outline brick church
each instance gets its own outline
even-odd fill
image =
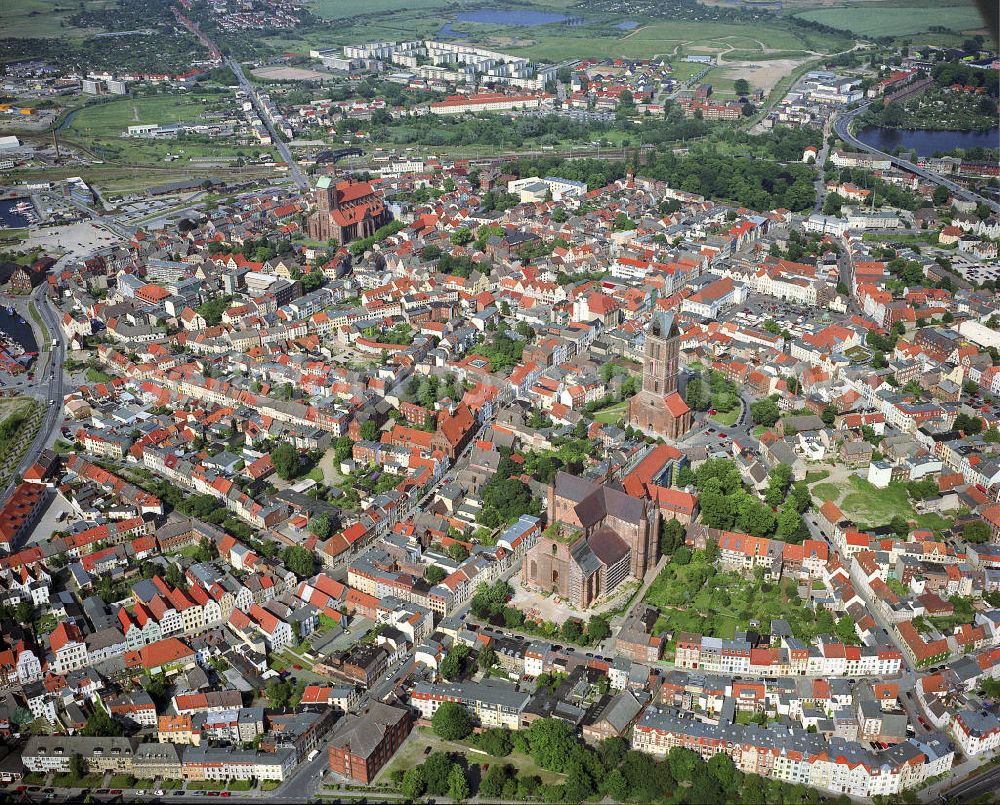
[[[389,215],[382,199],[368,182],[349,179],[336,182],[330,177],[324,175],[317,182],[314,198],[318,209],[308,219],[308,236],[314,240],[325,241],[332,239],[343,245],[359,238],[368,237],[389,221]]]
[[[596,600],[611,593],[626,578],[642,579],[657,561],[660,512],[654,502],[630,496],[618,487],[600,485],[587,479],[559,471],[548,490],[548,518],[551,525],[528,551],[522,565],[522,579],[525,585],[545,593],[557,594],[579,609],[587,608]]]
[[[680,334],[673,314],[655,310],[646,334],[642,386],[641,391],[630,399],[628,409],[628,424],[649,434],[673,440],[678,439],[690,429],[692,424],[692,414],[686,403],[677,391]]]

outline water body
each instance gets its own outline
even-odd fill
[[[459,12],[456,16],[456,21],[498,25],[511,25],[531,27],[548,24],[563,22],[571,18],[564,14],[516,8],[504,8],[490,8]]]
[[[26,319],[22,322],[16,309],[12,314],[7,314],[7,304],[0,304],[0,329],[23,347],[26,352],[37,352],[38,348],[33,331]]]
[[[19,204],[26,201],[30,203],[30,199],[22,198],[0,200],[0,228],[16,229],[21,228],[27,228],[29,224],[29,219],[21,213],[14,211],[14,207]]]
[[[628,31],[636,29],[640,24],[639,22],[631,20],[627,20],[620,23],[616,26],[619,30],[623,30]]]
[[[566,22],[575,19],[563,14],[555,12],[546,12],[528,9],[518,8],[495,7],[458,12],[453,21],[446,24],[438,31],[439,36],[462,39],[466,37],[463,33],[452,28],[452,22],[463,22],[496,25],[503,25],[527,27],[533,27],[549,24]]]
[[[893,152],[898,146],[915,151],[918,156],[931,156],[937,152],[947,152],[958,148],[967,149],[975,147],[994,148],[1000,146],[1000,126],[984,132],[900,129],[871,126],[860,130],[857,135],[858,139],[882,151]]]

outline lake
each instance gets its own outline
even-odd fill
[[[975,147],[993,148],[1000,147],[1000,126],[985,132],[900,129],[878,127],[872,126],[860,130],[857,134],[858,139],[884,152],[892,152],[899,146],[913,150],[920,156],[931,156],[935,153],[951,151],[957,148],[967,149]]]
[[[510,25],[531,27],[548,24],[563,22],[571,18],[566,15],[554,12],[547,12],[517,8],[488,8],[456,13],[456,21],[498,25]]]

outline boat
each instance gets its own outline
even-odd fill
[[[5,308],[7,315],[13,315],[14,312],[12,306],[9,305]]]

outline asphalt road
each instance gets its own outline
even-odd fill
[[[869,108],[870,103],[865,103],[849,112],[845,112],[835,121],[834,128],[835,132],[844,142],[857,149],[889,159],[895,166],[912,173],[934,183],[944,186],[959,198],[986,205],[995,212],[1000,212],[1000,203],[983,197],[940,175],[919,167],[915,164],[906,160],[881,151],[857,139],[849,130],[850,123],[857,117]]]
[[[16,473],[19,477],[35,462],[42,451],[48,444],[58,426],[61,419],[64,384],[63,364],[65,359],[65,350],[56,314],[44,293],[45,285],[37,287],[31,296],[51,338],[58,338],[57,348],[48,352],[47,375],[36,372],[36,386],[30,390],[36,394],[40,393],[45,395],[43,401],[48,407],[41,425],[32,444],[23,456]],[[14,489],[13,480],[0,493],[0,503],[5,502]],[[26,321],[30,320],[26,314]]]
[[[259,104],[255,90],[247,79],[239,63],[230,57],[226,57],[225,61],[227,66],[232,70],[242,88],[248,95],[258,115],[268,130],[277,149],[288,166],[289,173],[299,188],[303,190],[308,189],[308,181],[294,159],[287,145],[279,136],[268,117]]]

